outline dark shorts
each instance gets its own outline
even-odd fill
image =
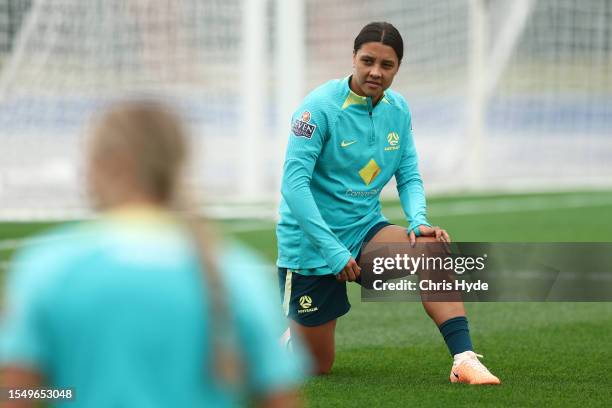
[[[322,325],[347,313],[351,306],[348,299],[346,287],[346,282],[339,282],[334,274],[314,276],[301,275],[293,270],[285,268],[278,268],[279,289],[285,315],[300,324],[309,327]],[[368,242],[383,228],[391,224],[387,222],[381,222],[374,225],[366,234],[362,246]],[[361,250],[355,260],[359,262]]]

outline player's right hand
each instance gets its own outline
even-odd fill
[[[355,260],[352,256],[342,270],[336,275],[336,279],[341,282],[345,282],[347,281],[352,282],[356,280],[360,275],[361,269]]]

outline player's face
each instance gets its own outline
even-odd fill
[[[353,75],[351,81],[351,89],[359,95],[372,97],[375,104],[382,97],[384,90],[391,86],[393,80],[399,68],[399,62],[396,54],[393,48],[378,42],[369,42],[362,45],[360,49],[353,55]]]

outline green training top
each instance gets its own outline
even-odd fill
[[[299,270],[304,274],[339,273],[351,256],[355,257],[368,230],[377,223],[387,219],[382,215],[379,197],[383,187],[395,176],[401,204],[411,229],[429,224],[426,217],[426,204],[422,181],[418,169],[409,109],[403,97],[390,89],[386,90],[381,100],[373,107],[371,97],[362,97],[351,91],[348,77],[327,82],[310,93],[293,116],[284,167],[280,208],[280,220],[277,226],[278,250],[277,266]]]

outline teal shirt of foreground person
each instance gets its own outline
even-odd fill
[[[335,274],[342,270],[351,256],[356,257],[366,233],[377,223],[388,220],[381,213],[380,194],[391,178],[395,176],[400,201],[411,230],[418,234],[420,225],[430,225],[426,217],[426,201],[413,138],[410,112],[404,97],[388,88],[379,102],[373,107],[371,97],[360,96],[351,91],[348,77],[327,82],[310,93],[293,115],[283,172],[280,220],[277,226],[278,254],[277,266],[297,270],[302,274]]]
[[[45,236],[22,251],[15,261],[5,286],[4,305],[0,335],[0,365],[30,368],[43,374],[45,387],[74,388],[75,400],[70,402],[55,402],[58,407],[174,407],[233,406],[241,402],[214,374],[210,308],[194,245],[171,217],[137,211],[111,215],[91,223],[63,228]],[[234,245],[225,249],[219,259],[219,267],[231,312],[235,318],[235,330],[244,376],[244,390],[251,396],[292,389],[302,381],[306,361],[304,355],[295,351],[291,358],[278,345],[278,335],[283,331],[283,320],[278,312],[276,295],[263,275],[260,260],[243,248]]]

